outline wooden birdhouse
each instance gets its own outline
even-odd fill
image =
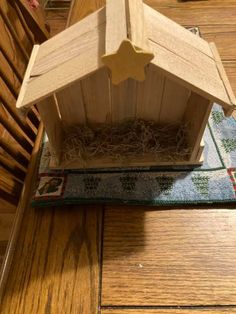
[[[17,107],[24,112],[32,105],[37,104],[49,141],[51,152],[51,166],[58,168],[85,168],[178,165],[200,165],[203,148],[202,138],[212,106],[213,101],[221,105],[226,116],[230,116],[235,108],[235,99],[215,45],[205,41],[146,5],[140,0],[107,0],[106,6],[42,44],[34,47],[17,103]],[[65,158],[69,151],[74,152],[73,159]],[[86,149],[91,152],[87,159],[82,156]],[[103,141],[107,141],[104,152],[99,148],[104,147]],[[77,147],[83,138],[83,148]],[[125,146],[127,154],[122,150]],[[115,153],[109,154],[109,149]],[[118,140],[114,137],[118,134]],[[114,148],[117,143],[118,149]],[[73,147],[75,141],[77,146]]]

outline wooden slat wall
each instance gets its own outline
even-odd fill
[[[85,109],[82,91],[81,82],[77,82],[69,86],[64,90],[59,91],[56,95],[57,99],[62,122],[63,122],[63,126],[68,127],[78,124],[85,124],[86,122],[86,118]]]
[[[79,124],[88,123],[92,124],[97,123],[113,122],[115,123],[124,121],[124,120],[137,118],[153,120],[160,123],[174,123],[182,121],[190,94],[189,90],[183,87],[167,78],[159,71],[150,65],[146,76],[146,80],[142,82],[138,82],[132,79],[129,79],[117,85],[113,85],[110,81],[106,69],[101,69],[87,78],[77,82],[58,92],[57,97],[62,123],[67,127]],[[97,108],[96,112],[93,108]],[[95,83],[99,81],[99,84]]]
[[[138,118],[148,119],[152,120],[155,117],[159,117],[160,115],[164,86],[165,82],[165,78],[163,74],[155,69],[151,64],[149,70],[146,75],[146,81],[138,83],[137,92],[137,107],[136,112]]]
[[[131,79],[121,83],[117,86],[113,85],[111,87],[111,99],[112,103],[111,107],[112,113],[112,121],[116,122],[120,122],[126,119],[138,117],[139,118],[153,120],[161,124],[180,122],[183,118],[190,93],[188,89],[172,81],[166,77],[156,69],[154,69],[150,66],[147,72],[145,81],[141,82],[137,82]]]
[[[106,69],[102,68],[95,73],[84,79],[81,83],[84,101],[85,106],[85,110],[87,121],[92,124],[95,123],[101,123],[110,122],[110,101],[109,80],[108,73]]]
[[[137,88],[137,82],[131,79],[129,79],[123,82],[122,82],[118,85],[111,85],[111,107],[112,121],[115,122],[120,122],[124,120],[134,118],[136,115],[136,103],[137,98],[136,94]]]
[[[39,124],[39,116],[35,109],[31,110],[25,117],[21,117],[18,113],[15,106],[21,85],[35,39],[35,32],[31,31],[32,27],[22,10],[25,4],[20,4],[21,1],[10,1],[2,0],[0,10],[0,71],[0,164],[0,212],[12,212],[15,205],[17,205],[23,184],[37,132]]]
[[[171,123],[177,123],[181,122],[184,115],[185,109],[186,111],[186,106],[189,96],[190,93],[188,89],[184,87],[169,79],[165,78],[165,81],[163,93],[160,113],[158,121],[160,124]]]
[[[198,152],[200,143],[202,139],[203,134],[205,130],[205,126],[209,118],[210,113],[212,108],[212,102],[211,102],[199,95],[192,92],[188,101],[187,106],[184,117],[184,121],[187,123],[189,132],[188,133],[188,138],[187,138],[189,146],[191,149],[191,153],[190,160],[193,161],[199,157]]]

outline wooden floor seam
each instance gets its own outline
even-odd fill
[[[98,294],[99,292],[98,299],[98,309],[100,310],[102,307],[102,276],[103,258],[103,245],[104,227],[104,222],[105,210],[105,206],[103,206],[102,212],[102,216],[101,221],[102,219],[101,226],[101,236],[100,241],[101,239],[100,246],[100,255],[99,272],[99,283]]]

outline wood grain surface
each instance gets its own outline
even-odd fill
[[[25,314],[32,313],[86,313],[93,314],[97,313],[99,296],[99,269],[102,217],[102,211],[100,207],[76,207],[52,208],[48,208],[37,210],[28,207],[24,214],[18,240],[13,258],[12,265],[0,307],[0,313],[6,314],[13,313]],[[2,260],[2,256],[8,243],[4,241],[0,243],[0,265]],[[58,21],[55,18],[53,25]],[[57,30],[56,25],[52,29]]]
[[[1,241],[0,239],[0,269],[1,269],[4,258],[4,256],[6,249],[7,245],[7,241]]]
[[[71,25],[82,19],[88,15],[92,13],[105,5],[105,0],[72,0],[71,9],[68,18],[68,25]]]
[[[111,207],[106,209],[104,223],[103,257],[102,292],[102,305],[152,306],[159,305],[223,305],[236,304],[236,239],[235,235],[236,225],[236,212],[228,210],[167,210],[157,211],[145,208],[119,207]]]
[[[37,210],[29,208],[24,215],[17,247],[0,311],[4,314],[15,313],[35,314],[42,313],[66,313],[97,314],[101,306],[101,314],[218,314],[234,314],[236,309],[223,305],[236,304],[236,269],[235,218],[236,212],[222,209],[213,210],[209,204],[208,208],[197,210],[174,210],[156,211],[140,208],[105,208],[102,290],[98,286],[101,279],[99,257],[102,227],[100,207],[86,208],[75,207],[49,208]],[[236,92],[236,62],[235,31],[236,23],[235,16],[236,4],[235,0],[218,0],[179,2],[175,0],[149,0],[144,1],[183,25],[199,25],[204,38],[215,41],[217,45],[233,88]],[[68,26],[104,5],[105,0],[74,0],[68,24]],[[53,31],[58,32],[65,23],[66,11],[47,11]],[[176,308],[151,308],[151,304],[173,304]],[[194,303],[203,305],[198,308],[177,308],[180,303],[189,306]],[[210,304],[221,305],[220,307],[203,307]],[[98,297],[98,293],[102,294],[101,304]],[[149,308],[139,307],[148,303]],[[132,307],[125,306],[132,301]],[[112,303],[113,307],[106,307]]]
[[[10,235],[12,223],[13,223],[14,215],[15,217],[14,213],[0,213],[0,241],[7,241]]]
[[[98,306],[98,287],[99,267],[99,256],[100,244],[99,237],[101,230],[101,213],[99,208],[82,208],[78,207],[62,208],[33,209],[29,208],[25,213],[10,274],[3,299],[0,306],[0,313],[5,314],[14,313],[16,314],[29,313],[95,313]]]
[[[0,270],[2,264],[4,255],[7,245],[8,240],[10,236],[11,228],[15,214],[14,216],[14,213],[0,213]]]
[[[58,10],[58,9],[56,10],[49,10],[45,11],[46,20],[50,26],[50,32],[51,36],[53,36],[61,32],[66,26],[67,18],[68,14],[68,10],[62,9]]]

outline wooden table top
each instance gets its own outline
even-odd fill
[[[207,206],[181,207],[176,208],[116,206],[67,206],[59,208],[26,209],[4,294],[0,309],[0,313],[6,314],[13,313],[33,313],[132,314],[169,314],[236,313],[236,211],[232,208]],[[217,44],[233,88],[236,93],[236,0],[218,0],[179,2],[175,0],[149,0],[145,2],[184,26],[199,26],[203,37]],[[104,4],[104,0],[76,0],[73,4],[69,22],[71,24],[97,9]]]

